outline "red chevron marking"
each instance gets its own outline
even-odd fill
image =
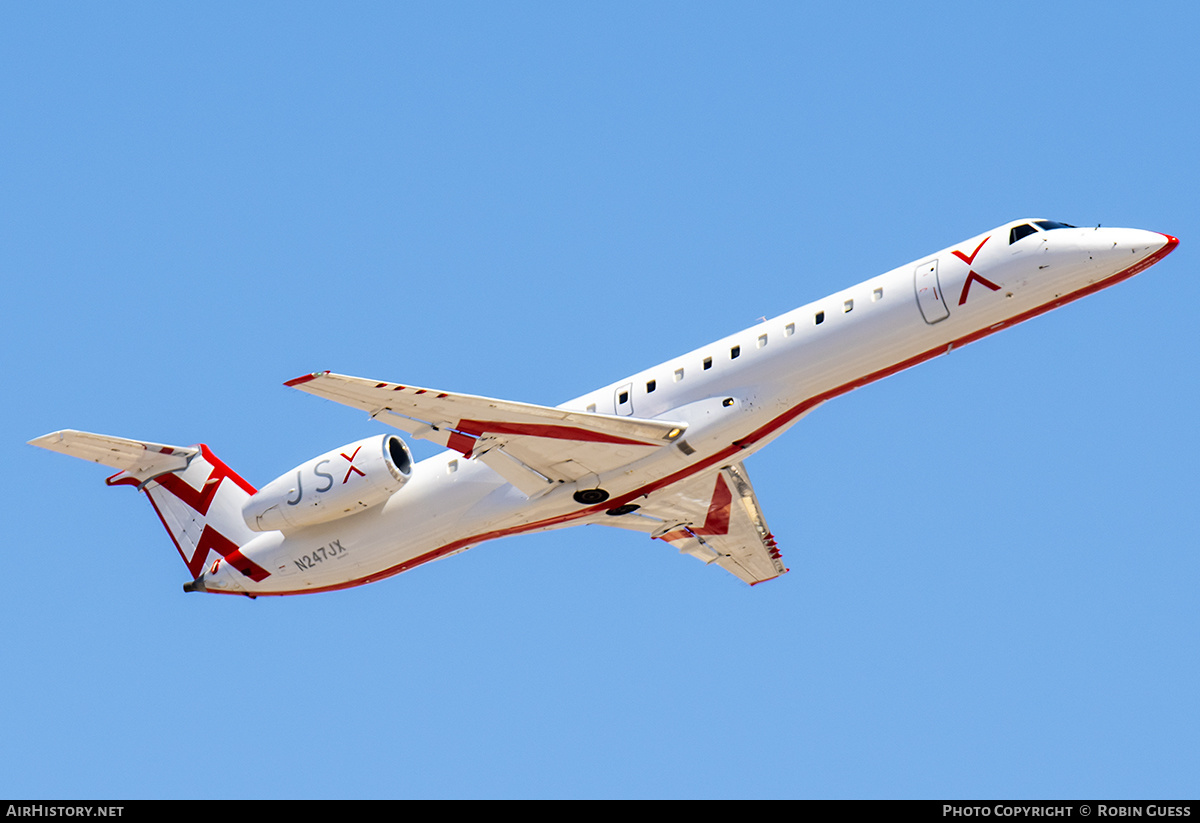
[[[207,515],[209,508],[224,477],[214,469],[200,490],[196,490],[176,474],[168,474],[157,477],[155,481],[174,496],[203,516]]]
[[[449,434],[447,443],[447,447],[458,452],[469,458],[476,442],[475,438],[452,430]]]
[[[226,555],[224,559],[242,574],[255,582],[260,582],[271,574],[266,570],[254,563],[243,555],[239,548]]]
[[[718,473],[713,496],[707,514],[704,526],[695,529],[687,528],[667,533],[660,538],[668,542],[693,536],[719,536],[728,534],[731,517],[732,492],[725,481],[723,475]]]
[[[996,291],[1001,287],[971,270],[964,284],[958,303],[961,307],[967,300],[969,290],[972,282],[977,281],[991,290]]]
[[[965,255],[961,252],[956,250],[951,252],[969,266],[971,265],[982,247],[990,237],[990,235],[984,238],[969,257]]]
[[[356,473],[364,477],[367,475],[355,466],[354,466],[353,462],[362,447],[360,446],[354,450],[352,455],[348,456],[342,452],[340,456],[347,460],[351,464],[347,471],[343,481],[344,485],[349,479],[351,473]]]
[[[199,491],[180,478],[179,473],[171,473],[158,476],[153,480],[182,502],[194,509],[202,516],[206,516],[220,486],[224,480],[229,479],[249,494],[254,495],[255,488],[234,472],[213,454],[205,444],[200,445],[203,458],[211,465],[212,470]],[[122,480],[116,483],[126,482]]]
[[[199,576],[203,569],[210,550],[217,552],[220,557],[228,562],[242,574],[258,583],[271,574],[244,556],[236,545],[210,525],[206,525],[201,534],[196,547],[190,559],[176,540],[176,545],[194,579]],[[213,563],[213,574],[220,561]]]
[[[225,557],[238,548],[233,542],[218,532],[211,525],[206,525],[201,534],[196,547],[190,558],[185,555],[184,560],[193,577],[198,577],[203,570],[208,553],[210,549],[217,552],[220,557]],[[183,555],[182,547],[180,548]]]

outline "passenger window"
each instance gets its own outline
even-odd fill
[[[844,312],[848,313],[852,311],[854,302],[852,298],[844,302]]]
[[[824,322],[825,317],[825,313],[822,311],[815,313],[814,319],[815,325],[819,325]]]
[[[873,291],[872,300],[874,303],[882,299],[883,293],[883,288],[877,288]]]
[[[758,337],[757,346],[758,348],[762,348],[766,346],[768,341],[768,335],[764,334]]]
[[[703,369],[706,370],[710,369],[712,366],[712,357],[705,357],[703,363]]]
[[[785,328],[785,336],[792,336],[795,332],[795,323],[788,323]]]
[[[656,389],[656,380],[651,380],[646,383],[646,389],[647,393],[653,393]]]
[[[737,359],[740,355],[740,345],[738,346],[733,346],[730,351],[730,359]]]
[[[623,405],[629,402],[629,396],[628,392],[624,391],[619,394],[619,404]]]
[[[680,368],[675,370],[674,375],[674,381],[678,382],[682,380],[684,376],[684,368]]]

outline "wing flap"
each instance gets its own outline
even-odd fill
[[[478,455],[479,459],[507,480],[528,497],[532,498],[545,493],[557,485],[557,481],[533,468],[500,448],[491,448]]]

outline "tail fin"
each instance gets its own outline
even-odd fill
[[[179,447],[63,429],[28,442],[32,445],[120,469],[106,481],[108,485],[131,485],[146,493],[194,579],[200,575],[211,560],[224,559],[256,582],[268,576],[268,572],[242,556],[238,548],[257,535],[243,522],[242,507],[256,489],[221,461],[204,445]]]

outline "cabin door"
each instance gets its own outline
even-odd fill
[[[938,261],[934,259],[917,267],[914,274],[914,286],[919,308],[926,322],[931,325],[943,320],[950,315],[938,277]]]

